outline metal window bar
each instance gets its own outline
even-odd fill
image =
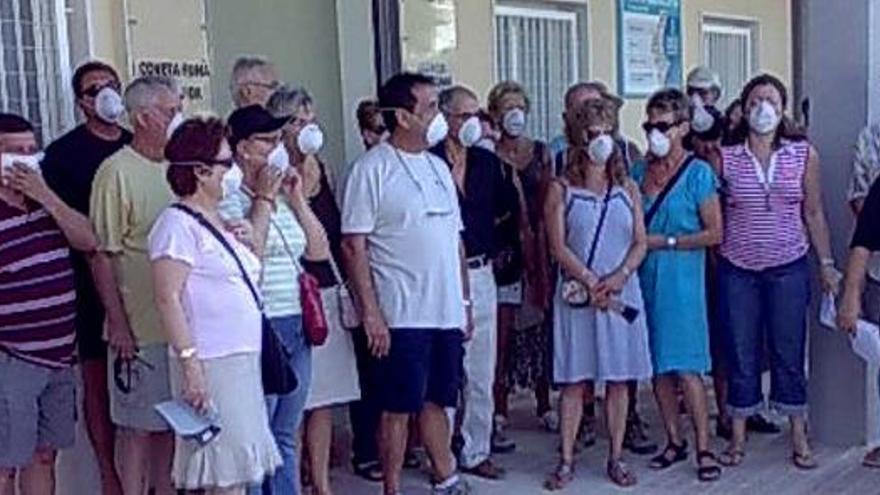
[[[737,96],[738,91],[745,83],[751,75],[754,66],[753,53],[753,28],[739,23],[731,24],[715,21],[704,24],[702,30],[704,63],[718,73],[724,90],[721,105],[725,106]]]
[[[560,115],[562,111],[561,93],[577,79],[577,15],[571,12],[500,6],[495,9],[496,80],[515,80],[521,83],[529,94],[532,105],[528,128],[529,133],[535,138],[550,139],[561,131]]]

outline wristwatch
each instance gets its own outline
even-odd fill
[[[678,239],[674,236],[670,236],[666,238],[666,247],[669,249],[674,249],[676,248],[678,243]]]
[[[186,360],[191,359],[195,357],[197,353],[197,349],[194,347],[188,347],[179,351],[178,354],[179,359]]]

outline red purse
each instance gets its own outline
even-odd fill
[[[324,311],[319,283],[316,277],[302,270],[298,278],[300,289],[300,298],[302,313],[302,321],[304,334],[308,343],[313,346],[320,346],[324,344],[328,336],[329,329]]]
[[[270,223],[276,230],[295,268],[299,273],[298,278],[303,332],[307,343],[313,346],[320,346],[325,343],[329,333],[329,329],[323,307],[320,285],[317,278],[303,270],[294,255],[284,236],[282,231],[275,222],[270,219]]]

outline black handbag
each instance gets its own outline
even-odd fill
[[[216,238],[232,257],[240,270],[241,274],[251,293],[254,301],[261,313],[262,330],[261,371],[264,394],[269,395],[281,395],[293,392],[298,387],[298,380],[290,363],[291,359],[291,354],[281,341],[264,312],[262,303],[256,288],[247,273],[242,263],[232,247],[223,235],[199,213],[184,205],[178,203],[171,206],[190,215]]]

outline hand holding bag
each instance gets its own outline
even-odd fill
[[[261,371],[264,393],[268,395],[280,395],[287,394],[295,390],[298,385],[298,380],[290,363],[291,357],[289,350],[285,348],[264,312],[262,302],[256,289],[235,251],[221,232],[199,213],[182,204],[176,203],[173,207],[190,215],[209,232],[213,235],[232,257],[239,269],[242,276],[252,295],[254,301],[261,313],[262,327]]]
[[[579,280],[573,277],[568,277],[562,282],[561,289],[561,297],[567,304],[573,307],[585,307],[590,305],[590,298],[589,289]],[[609,181],[605,196],[604,195],[601,211],[593,239],[591,245],[586,265],[587,269],[591,269],[607,214],[613,184]]]

